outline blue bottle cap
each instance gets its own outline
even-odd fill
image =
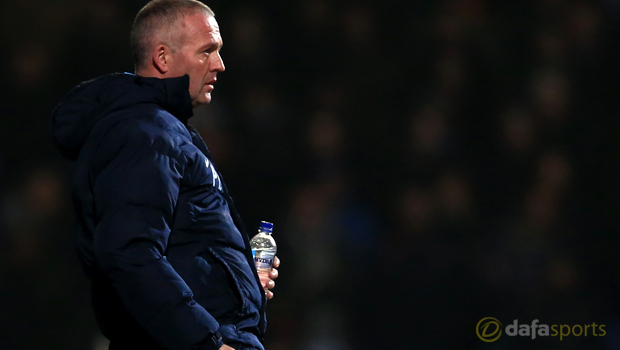
[[[268,222],[264,221],[261,221],[261,223],[259,229],[260,230],[271,234],[273,230],[273,223]]]

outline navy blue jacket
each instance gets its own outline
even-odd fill
[[[260,343],[266,327],[265,312],[266,299],[255,269],[247,236],[225,186],[212,161],[207,147],[197,131],[186,123],[192,115],[188,76],[169,79],[146,78],[126,73],[106,76],[80,84],[70,92],[53,111],[51,125],[55,144],[65,158],[76,161],[73,189],[74,204],[77,216],[77,251],[84,270],[92,282],[93,307],[102,332],[117,348],[152,349],[217,349],[224,343],[263,349]]]

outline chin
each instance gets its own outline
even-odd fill
[[[209,104],[211,101],[211,97],[209,96],[203,96],[199,98],[192,101],[192,104],[194,108],[204,105]]]
[[[199,99],[199,103],[202,104],[209,104],[211,101],[211,95],[210,93],[206,93]]]

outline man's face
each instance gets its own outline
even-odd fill
[[[181,76],[188,73],[190,79],[189,91],[191,98],[193,107],[211,102],[211,92],[214,88],[217,73],[225,70],[224,64],[219,52],[223,44],[218,24],[214,17],[204,13],[196,13],[185,17],[185,27],[177,29],[185,32],[185,41],[180,49],[172,54],[172,63],[170,66],[170,72],[171,76]]]

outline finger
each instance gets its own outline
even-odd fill
[[[276,256],[275,255],[274,264],[273,262],[273,267],[276,268],[280,266],[280,259]]]
[[[274,293],[270,291],[269,290],[266,294],[267,299],[272,299],[274,295]]]
[[[274,268],[275,269],[272,269],[269,273],[269,278],[273,280],[276,279],[279,275],[279,274],[278,270]]]
[[[275,281],[269,280],[269,281],[263,284],[263,288],[265,292],[268,292],[270,288],[271,289],[275,287]]]
[[[261,275],[260,278],[261,285],[266,289],[268,284],[270,280],[270,277],[265,275]]]

